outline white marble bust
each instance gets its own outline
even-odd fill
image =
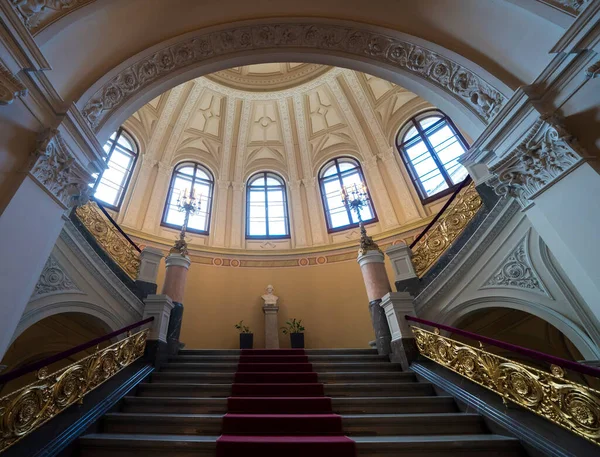
[[[268,285],[266,289],[266,294],[262,295],[262,297],[261,297],[264,301],[264,305],[267,306],[276,306],[277,304],[278,297],[272,293],[274,289],[272,285]]]

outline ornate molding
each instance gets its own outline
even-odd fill
[[[489,181],[498,195],[503,196],[507,195],[516,198],[523,207],[527,207],[533,199],[579,165],[585,161],[587,157],[584,150],[578,145],[576,139],[566,131],[559,116],[540,116],[521,144],[490,168],[494,178]]]
[[[20,80],[16,77],[5,67],[0,62],[0,105],[10,105],[16,98],[27,95],[27,90]]]
[[[548,292],[544,286],[531,261],[527,245],[529,237],[529,231],[519,242],[509,255],[505,258],[501,265],[488,279],[480,289],[501,288],[522,289],[540,293],[551,298]]]
[[[463,66],[427,48],[378,32],[337,25],[299,22],[236,27],[200,34],[175,43],[137,61],[106,82],[87,102],[83,109],[83,115],[91,127],[97,131],[109,115],[139,91],[169,74],[220,56],[247,51],[274,49],[313,49],[321,51],[336,52],[369,59],[381,64],[390,65],[424,79],[452,95],[471,110],[486,124],[494,117],[506,101],[506,97],[490,84]]]
[[[26,28],[34,35],[53,22],[81,7],[86,5],[96,0],[9,0]]]
[[[51,254],[45,265],[32,294],[31,300],[47,294],[70,292],[83,293],[65,271],[61,267],[56,259]]]
[[[587,4],[591,3],[592,0],[537,0],[543,3],[547,4],[569,14],[576,16],[582,11]]]
[[[600,60],[599,60],[586,69],[586,77],[590,79],[593,79],[600,75]]]
[[[53,129],[49,129],[42,133],[35,150],[32,155],[29,168],[29,174],[63,205],[68,209],[78,205],[85,204],[88,200],[91,189],[88,184],[94,181],[90,173],[78,164],[58,131]]]

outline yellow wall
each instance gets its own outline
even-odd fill
[[[294,317],[302,320],[306,328],[305,343],[307,348],[366,348],[374,336],[368,309],[368,302],[359,266],[355,261],[347,261],[318,266],[277,268],[240,268],[208,266],[193,262],[189,271],[184,300],[184,314],[181,338],[188,348],[239,348],[239,339],[237,331],[233,326],[242,319],[254,332],[254,348],[264,348],[264,320],[261,297],[267,284],[272,284],[279,299],[279,322],[281,327],[288,318]],[[289,347],[289,337],[280,334],[280,347]],[[164,276],[164,261],[158,279],[160,292]],[[393,278],[392,274],[388,270],[388,277]]]

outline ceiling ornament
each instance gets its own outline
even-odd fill
[[[560,118],[555,115],[539,117],[522,143],[498,162],[489,168],[494,177],[489,181],[498,195],[515,197],[523,207],[527,207],[533,199],[560,179],[585,161],[587,157],[584,150],[578,145],[576,139],[566,131]]]
[[[74,293],[83,293],[68,275],[61,267],[56,259],[51,254],[46,263],[35,287],[31,299],[32,300],[41,296],[56,293],[63,293],[67,292]]]
[[[34,35],[55,21],[79,8],[95,1],[96,0],[10,0],[11,5],[16,12],[26,28]]]
[[[424,79],[452,95],[481,119],[486,124],[495,116],[506,101],[506,97],[476,74],[459,64],[429,49],[380,33],[348,27],[324,24],[298,23],[283,23],[256,26],[236,27],[202,34],[163,48],[123,69],[92,96],[83,107],[83,115],[90,126],[97,131],[111,114],[139,91],[172,73],[178,72],[187,67],[222,56],[269,49],[312,49],[318,52],[336,52],[374,61],[379,65],[386,64]]]

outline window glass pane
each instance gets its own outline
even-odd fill
[[[254,236],[266,236],[266,221],[263,219],[260,220],[256,219],[252,219],[250,220],[249,221],[249,235]]]
[[[266,201],[265,200],[265,194],[264,190],[260,189],[262,190],[250,191],[250,201],[253,203],[257,203]]]
[[[348,187],[352,187],[354,184],[360,190],[362,186],[362,180],[360,175],[359,176],[358,172],[348,175],[347,175],[342,178],[343,184],[346,188]]]
[[[119,144],[127,149],[131,151],[133,151],[133,146],[129,140],[128,140],[123,134],[119,136],[118,143]]]
[[[112,186],[108,184],[101,182],[96,189],[94,196],[100,200],[108,204],[113,205],[118,201],[119,195],[119,188],[115,186]]]
[[[446,124],[444,127],[437,129],[433,132],[427,135],[428,138],[432,146],[436,150],[443,145],[443,143],[450,139],[454,137],[453,133]]]
[[[287,234],[286,231],[287,231],[285,219],[281,218],[273,219],[269,214],[269,236],[283,236]]]
[[[335,210],[330,211],[331,228],[337,228],[345,226],[350,224],[347,213],[345,207]]]
[[[177,207],[173,205],[170,205],[169,208],[166,219],[166,222],[177,226],[182,226],[185,217],[185,213],[183,212],[178,211]]]
[[[423,141],[419,141],[419,142],[406,148],[405,150],[406,154],[411,161],[415,160],[422,156],[423,154],[428,153],[427,148],[424,142]]]
[[[182,167],[177,169],[177,173],[179,174],[183,174],[188,175],[191,177],[193,176],[194,172],[194,167],[192,166],[184,166]]]
[[[402,142],[405,142],[409,140],[418,135],[418,130],[414,126],[408,129],[408,130],[405,134],[402,140]]]
[[[339,166],[340,172],[341,172],[353,169],[357,167],[357,165],[353,162],[343,161],[339,161]]]
[[[207,222],[208,220],[207,215],[204,211],[200,213],[195,215],[190,215],[188,223],[188,228],[203,231],[207,230]]]
[[[265,182],[264,175],[253,180],[250,185],[253,186],[264,186],[265,184]]]
[[[272,177],[267,177],[266,180],[266,185],[269,186],[280,186],[282,185],[280,181]]]
[[[133,156],[124,153],[116,149],[115,149],[112,154],[109,162],[109,166],[117,165],[128,171],[131,166],[133,161]]]
[[[196,178],[204,179],[210,181],[211,181],[210,177],[205,171],[198,167],[197,169],[196,167]]]
[[[426,179],[421,182],[425,190],[427,196],[431,196],[439,192],[448,188],[448,186],[445,180],[441,174],[437,173],[430,176]]]
[[[420,162],[413,165],[417,174],[420,178],[424,178],[434,171],[438,172],[439,174],[439,170],[434,160],[430,156]]]
[[[325,177],[333,175],[337,173],[337,169],[334,163],[331,166],[325,169],[323,173],[323,177]]]
[[[116,131],[110,136],[110,140],[115,140],[116,136],[117,136],[117,132]]]
[[[426,129],[433,124],[441,119],[441,116],[431,116],[423,119],[419,121],[420,126],[424,131]]]
[[[106,154],[108,154],[109,153],[113,143],[110,141],[103,146],[103,148]]]

